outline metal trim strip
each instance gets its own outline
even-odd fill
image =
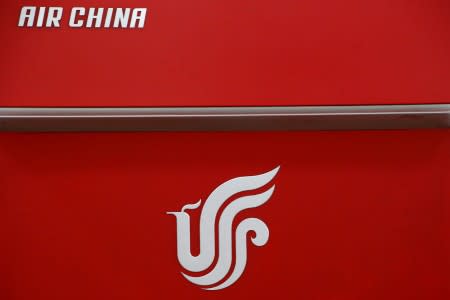
[[[351,106],[296,106],[250,107],[97,107],[64,108],[60,107],[0,107],[0,131],[62,132],[87,131],[236,131],[309,130],[355,130],[388,129],[443,128],[450,128],[450,104],[425,104],[423,105],[373,105]]]

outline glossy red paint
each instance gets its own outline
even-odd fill
[[[371,1],[349,0],[261,0],[189,0],[119,0],[111,1],[89,0],[3,0],[0,4],[0,31],[2,43],[0,50],[0,106],[228,106],[372,104],[448,103],[450,96],[450,2],[446,0],[383,0]],[[68,16],[67,10],[73,6],[96,7],[149,7],[149,15],[145,28],[141,30],[74,29],[67,27]],[[23,5],[51,6],[60,5],[66,9],[62,29],[17,28],[20,9]]]
[[[198,133],[13,134],[0,134],[0,198],[1,202],[0,298],[5,300],[20,299],[344,299],[450,299],[450,273],[450,137],[450,130],[426,131]],[[248,265],[241,279],[228,289],[216,292],[205,292],[182,278],[176,256],[175,220],[165,212],[180,209],[182,205],[204,199],[217,185],[232,177],[262,173],[280,164],[282,169],[275,179],[276,190],[269,202],[242,215],[261,218],[269,225],[270,233],[269,243],[260,249],[250,245]]]

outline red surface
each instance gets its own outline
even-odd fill
[[[450,98],[450,2],[446,0],[379,0],[375,1],[337,0],[190,0],[118,0],[112,1],[88,0],[2,0],[0,4],[0,32],[2,44],[0,51],[0,106],[180,106],[369,104],[404,103],[448,103]],[[63,5],[66,9],[63,24],[67,24],[69,8],[73,6],[148,7],[151,13],[143,30],[98,30],[65,28],[59,29],[33,29],[16,27],[21,5]]]
[[[0,134],[0,200],[1,206],[0,299],[276,299],[450,299],[450,130],[432,131],[222,133],[50,134]],[[281,170],[275,179],[276,191],[268,203],[242,215],[261,218],[268,224],[271,236],[267,245],[258,249],[250,244],[248,266],[242,277],[230,288],[216,292],[204,291],[186,281],[181,275],[176,256],[176,234],[174,217],[164,214],[206,197],[216,186],[233,177],[261,173],[281,164]]]

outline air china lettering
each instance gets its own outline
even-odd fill
[[[147,8],[97,8],[73,7],[70,11],[70,15],[68,19],[68,26],[72,28],[144,28],[147,15]],[[46,7],[24,6],[21,10],[18,23],[18,27],[60,28],[64,15],[64,7]]]

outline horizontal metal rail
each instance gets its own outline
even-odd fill
[[[223,131],[302,130],[355,130],[388,129],[445,128],[450,128],[450,104],[428,104],[426,105],[380,105],[358,106],[291,106],[269,107],[169,107],[165,108],[143,107],[93,107],[71,108],[0,107],[0,131],[70,132],[75,131]]]

